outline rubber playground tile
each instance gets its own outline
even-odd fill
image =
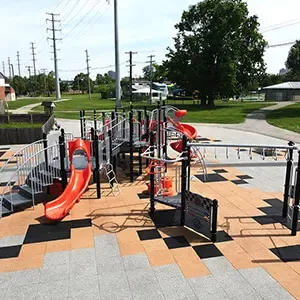
[[[48,225],[40,224],[30,225],[28,229],[25,237],[24,244],[35,243],[50,241],[53,241],[66,239],[70,239],[71,235],[70,230],[70,226],[67,224],[61,223],[57,223],[59,224],[52,225]]]
[[[213,171],[216,173],[220,174],[223,173],[227,173],[229,172],[224,169],[214,169]]]
[[[254,178],[248,175],[237,175],[236,177],[240,178],[242,180],[252,179]]]
[[[164,238],[164,240],[166,244],[169,249],[173,249],[185,247],[190,247],[190,245],[186,238],[183,236],[178,236],[174,237]]]
[[[92,225],[91,219],[89,218],[87,219],[81,219],[69,221],[69,222],[71,226],[71,228],[80,228],[91,227]],[[66,223],[65,221],[64,223]]]
[[[94,239],[93,232],[91,227],[87,228],[82,228],[72,229],[71,232],[71,248],[74,249],[86,248],[90,248],[94,247]]]
[[[0,185],[0,187],[4,187],[9,183],[7,182],[1,182]],[[13,181],[12,180],[11,185],[14,185],[15,183],[15,181]]]
[[[145,193],[138,193],[138,197],[142,200],[144,199],[149,200],[150,196],[149,194]]]
[[[300,245],[296,245],[294,246],[290,246],[275,248],[270,249],[270,251],[276,255],[281,261],[286,262],[300,261]]]
[[[155,224],[156,228],[164,227],[179,226],[180,226],[180,216],[181,212],[178,210],[172,209],[168,209],[170,210],[159,210],[155,211],[154,215],[151,217],[154,224]]]
[[[194,246],[193,248],[199,257],[202,259],[217,257],[223,256],[223,255],[220,251],[216,246],[212,244],[210,244],[206,245]]]
[[[233,240],[231,236],[223,230],[222,231],[218,231],[217,233],[216,242],[214,243],[221,243],[231,241]]]
[[[18,245],[16,246],[0,247],[0,259],[14,258],[19,256],[19,254],[21,250],[22,245]]]
[[[31,257],[35,255],[40,255],[45,254],[47,246],[47,245],[46,241],[45,243],[40,243],[28,244],[22,245],[22,247],[19,256],[21,258],[26,258]]]
[[[159,250],[167,250],[168,248],[166,244],[163,239],[154,239],[156,240],[141,241],[142,245],[146,253],[149,252],[151,252]]]
[[[273,198],[271,199],[264,199],[263,201],[272,206],[273,207],[277,208],[281,210],[282,210],[283,205],[283,201],[277,198]]]
[[[248,184],[250,184],[244,180],[231,180],[231,182],[237,185]]]
[[[177,227],[163,227],[158,229],[159,232],[162,238],[172,237],[177,236],[181,236],[185,234],[186,231],[191,232],[183,227],[179,226]]]
[[[139,253],[144,253],[145,251],[145,250],[141,242],[140,241],[136,242],[129,241],[125,242],[119,241],[119,246],[120,252],[122,256],[138,254]]]
[[[207,174],[206,176],[204,175],[195,175],[196,178],[200,180],[200,181],[205,183],[214,182],[219,182],[226,181],[228,180],[219,174],[215,173],[216,174]]]
[[[137,233],[141,241],[148,240],[158,239],[162,238],[158,230],[156,229],[153,229],[149,230],[141,230],[137,231]]]
[[[159,266],[172,264],[175,262],[172,253],[169,251],[171,250],[155,250],[157,251],[148,252],[146,253],[151,266]]]
[[[127,228],[125,229],[120,231],[116,233],[116,237],[117,237],[119,244],[120,242],[124,243],[135,242],[140,242],[140,240],[136,230],[131,228]]]

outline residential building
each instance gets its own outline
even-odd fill
[[[10,86],[6,77],[0,72],[0,100],[5,101],[12,101],[16,100],[16,97],[14,89]]]
[[[262,88],[262,92],[265,93],[265,100],[268,101],[300,101],[300,82],[286,82],[284,83],[278,84]]]

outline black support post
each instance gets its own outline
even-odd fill
[[[188,151],[187,142],[187,138],[184,134],[182,140],[182,153],[183,161],[182,159],[181,182],[181,219],[180,217],[181,226],[184,226],[185,222],[185,218],[186,200],[187,180],[188,174],[187,175],[188,159]]]
[[[145,129],[146,137],[146,142],[149,142],[150,141],[150,137],[149,122],[149,116],[150,115],[146,114],[145,121],[145,127],[146,125]],[[146,162],[146,166],[147,168],[149,164],[149,160],[147,157]]]
[[[142,173],[142,158],[141,153],[142,155],[142,148],[140,144],[138,149],[139,159],[139,175],[143,174]],[[141,128],[142,124],[142,111],[138,111],[138,121],[140,125],[139,128],[139,130],[138,134],[140,138],[142,136],[142,132]]]
[[[96,177],[95,180],[96,184],[97,198],[100,199],[101,197],[101,193],[100,176],[100,167],[99,150],[99,139],[97,134],[96,133],[94,143],[95,155],[94,153],[95,159],[95,173]]]
[[[288,205],[289,196],[290,186],[292,168],[293,158],[293,149],[289,149],[288,152],[288,158],[286,170],[285,184],[284,191],[284,197],[283,206],[282,217],[285,218],[287,217]],[[291,147],[295,145],[294,143],[290,141],[288,144]]]
[[[166,110],[165,106],[166,104],[164,99],[163,101],[163,133],[164,140],[163,143],[163,156],[166,160],[168,158],[168,154],[167,149],[168,143],[167,126],[167,121]],[[167,170],[167,163],[166,165],[166,172]]]
[[[108,131],[109,141],[109,151],[110,157],[109,157],[111,165],[113,162],[113,152],[112,154],[113,150],[112,135],[112,134],[111,130]]]
[[[216,242],[217,240],[217,225],[218,207],[218,202],[217,200],[213,200],[211,211],[211,240],[212,242]]]
[[[157,132],[156,134],[157,142],[158,158],[161,158],[161,110],[160,101],[158,101],[157,104],[158,115],[157,122],[158,123],[157,126]]]
[[[126,126],[125,128],[126,124],[125,122],[126,116],[126,110],[127,109],[123,108],[123,116],[122,129],[122,133],[123,141],[125,141],[126,135]],[[125,159],[125,152],[122,153],[122,158]]]
[[[150,215],[153,216],[155,212],[155,189],[154,166],[152,166],[150,172]],[[151,132],[150,135],[150,156],[153,157],[154,157],[154,132]]]
[[[64,191],[67,185],[67,173],[65,167],[65,161],[66,155],[65,142],[63,136],[59,136],[59,140],[60,158],[60,168],[62,183],[62,187]]]
[[[81,138],[82,140],[84,135],[83,126],[84,128],[83,124],[84,120],[83,122],[83,113],[84,112],[80,111],[80,126],[81,134]]]
[[[295,194],[293,211],[292,226],[292,235],[295,236],[296,236],[297,232],[298,222],[299,211],[300,197],[300,151],[298,151],[298,158],[297,175],[295,187]]]
[[[106,113],[104,112],[102,112],[102,123],[104,128],[106,126],[105,121]]]
[[[49,166],[48,155],[48,149],[47,151],[48,145],[47,134],[45,133],[43,133],[43,142],[44,152],[45,164],[47,170]]]
[[[82,111],[83,125],[83,139],[86,139],[87,138],[86,125],[85,110]]]
[[[130,136],[129,144],[130,148],[130,178],[131,184],[134,180],[133,171],[134,171],[133,164],[134,164],[133,157],[133,113],[131,109],[129,114]],[[131,106],[132,108],[132,105]]]
[[[97,135],[97,113],[95,109],[94,111],[94,129]]]

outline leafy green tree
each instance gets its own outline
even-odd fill
[[[295,72],[300,72],[300,40],[298,41],[296,41],[296,42],[291,48],[289,52],[288,57],[286,63],[286,67],[292,71]]]
[[[243,0],[205,0],[197,4],[190,6],[188,10],[183,12],[181,20],[175,27],[178,31],[177,35],[174,39],[174,49],[168,48],[167,61],[163,64],[168,74],[169,79],[183,87],[189,92],[195,90],[199,90],[202,105],[207,104],[214,107],[214,99],[219,96],[225,98],[240,94],[248,89],[253,79],[263,74],[265,70],[265,66],[263,58],[264,51],[267,44],[263,37],[259,32],[258,16],[249,16],[247,5]]]
[[[61,92],[69,92],[69,85],[67,81],[64,81],[60,80],[60,86]]]
[[[95,82],[95,85],[102,85],[115,83],[115,79],[111,78],[106,72],[104,75],[100,74],[97,74]]]
[[[53,71],[49,72],[49,73],[47,77],[47,80],[48,96],[52,95],[55,92],[56,88],[55,75]]]
[[[88,75],[83,73],[81,73],[76,75],[73,81],[73,90],[77,90],[79,89],[82,93],[83,95],[86,92],[88,92]],[[92,91],[94,87],[93,82],[90,78],[91,85],[91,89]]]
[[[155,82],[162,82],[166,80],[167,80],[167,71],[164,65],[154,64],[153,63],[152,72],[152,80]],[[151,69],[150,65],[148,65],[143,68],[144,79],[148,80],[149,82],[151,79]]]
[[[18,95],[26,95],[28,92],[28,79],[25,77],[15,76],[14,78],[9,81],[10,85],[13,87],[17,94]]]
[[[277,74],[265,74],[260,78],[259,83],[260,87],[265,87],[273,85],[279,84],[285,81],[285,76],[284,76]]]

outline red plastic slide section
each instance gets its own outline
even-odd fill
[[[176,128],[185,135],[186,135],[189,140],[191,140],[195,139],[198,135],[197,129],[193,126],[188,124],[184,124],[178,123],[177,124]],[[181,153],[182,151],[182,142],[181,140],[179,141],[170,143],[170,147],[177,152]]]
[[[66,216],[76,203],[78,203],[82,195],[87,189],[92,172],[90,162],[85,169],[76,169],[72,163],[71,166],[71,174],[69,182],[65,190],[61,196],[45,205],[45,215],[47,219],[52,220],[61,220]],[[86,155],[89,163],[90,159],[90,144],[88,141],[84,141],[80,139],[76,139],[75,141],[69,142],[69,153],[71,163],[75,151],[80,149],[84,151]]]

